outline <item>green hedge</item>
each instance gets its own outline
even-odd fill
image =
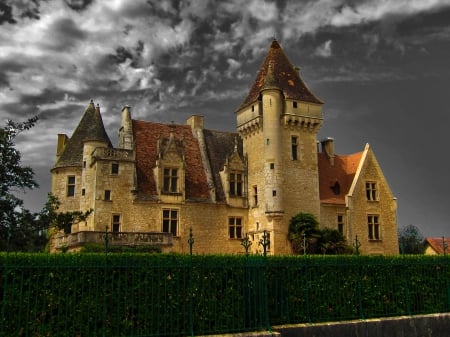
[[[334,256],[284,257],[238,256],[193,256],[165,254],[99,254],[0,254],[0,291],[1,301],[0,336],[170,336],[220,333],[266,329],[278,324],[328,321],[445,312],[450,310],[450,260],[446,257],[405,256],[399,257]]]

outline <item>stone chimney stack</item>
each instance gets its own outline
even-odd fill
[[[122,120],[121,127],[119,131],[119,147],[125,149],[132,150],[133,148],[133,137],[132,124],[130,108],[129,106],[125,106],[122,110]]]
[[[186,124],[190,126],[192,130],[199,129],[203,129],[204,127],[204,117],[199,115],[192,115],[192,116],[188,118]]]
[[[331,166],[334,166],[334,160],[335,156],[334,149],[334,139],[330,137],[327,137],[327,138],[321,141],[322,151],[323,154],[324,152],[327,156],[329,160]]]

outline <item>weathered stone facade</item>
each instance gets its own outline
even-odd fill
[[[289,220],[299,212],[313,213],[319,219],[321,226],[340,230],[351,244],[358,237],[361,252],[365,254],[397,254],[396,202],[369,145],[360,153],[344,156],[334,154],[332,139],[324,140],[319,150],[317,134],[323,122],[321,101],[306,87],[298,72],[289,61],[277,41],[273,41],[249,94],[236,112],[237,133],[215,131],[204,129],[202,116],[192,116],[185,125],[163,124],[133,120],[128,106],[123,108],[118,149],[113,147],[104,129],[99,108],[92,101],[71,138],[59,134],[56,165],[52,168],[52,192],[61,202],[61,211],[93,210],[86,223],[73,224],[70,236],[64,239],[61,233],[54,238],[54,250],[59,251],[65,243],[70,249],[81,246],[83,238],[94,238],[86,232],[110,232],[112,244],[139,244],[158,245],[165,252],[189,252],[188,240],[191,229],[195,240],[194,253],[243,253],[242,239],[247,235],[251,242],[250,253],[261,253],[262,247],[259,243],[265,233],[270,240],[268,254],[290,254],[291,248],[287,236]]]

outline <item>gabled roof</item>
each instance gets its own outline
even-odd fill
[[[83,156],[83,142],[89,140],[103,141],[108,144],[108,147],[112,147],[111,142],[105,130],[101,115],[99,106],[95,107],[92,99],[81,120],[69,140],[68,140],[62,153],[55,165],[54,168],[72,166],[82,166]]]
[[[274,39],[271,44],[266,57],[261,66],[254,82],[246,98],[239,108],[239,110],[251,104],[257,100],[262,89],[268,86],[273,87],[275,83],[279,89],[283,92],[285,98],[288,99],[309,102],[319,104],[324,104],[318,97],[314,95],[302,80],[298,72],[291,63],[285,54],[278,41]],[[269,74],[269,77],[273,76],[273,78],[267,78]]]
[[[225,201],[226,199],[219,172],[223,170],[226,159],[233,153],[235,144],[237,141],[238,152],[242,158],[243,149],[242,140],[237,133],[208,130],[203,130],[206,147],[207,155],[210,161],[210,163],[214,184],[216,188],[216,201]]]
[[[429,245],[436,253],[437,254],[442,255],[444,254],[444,250],[442,237],[426,237],[424,243]],[[450,238],[444,238],[444,241],[446,245],[446,254],[450,253]]]
[[[144,121],[132,120],[132,125],[136,147],[136,161],[137,183],[139,195],[144,198],[153,198],[158,194],[156,188],[156,183],[154,178],[153,169],[156,165],[157,155],[157,143],[159,138],[168,139],[172,130],[175,139],[183,139],[185,159],[186,163],[185,182],[186,199],[191,200],[202,200],[210,198],[206,175],[201,156],[199,144],[197,140],[192,133],[191,127],[186,125],[169,125]]]
[[[318,153],[319,186],[320,199],[322,203],[339,204],[345,204],[345,195],[348,194],[356,173],[359,165],[362,158],[363,152],[359,152],[351,155],[335,155],[334,160],[334,165],[331,165],[326,153]]]

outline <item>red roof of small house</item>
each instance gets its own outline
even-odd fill
[[[443,240],[442,237],[428,237],[426,238],[425,239],[425,244],[428,244],[437,254],[442,255],[444,254]],[[444,241],[446,245],[446,253],[450,253],[450,238],[444,238]]]
[[[345,204],[345,195],[348,194],[360,162],[362,157],[363,152],[359,152],[351,155],[335,155],[334,160],[334,165],[331,165],[330,161],[326,153],[318,153],[319,185],[320,199],[322,203],[341,204]]]

